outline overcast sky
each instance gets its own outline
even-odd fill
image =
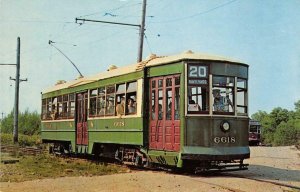
[[[250,65],[249,94],[249,104],[250,114],[260,110],[269,112],[276,106],[293,110],[295,102],[300,99],[300,0],[160,0],[148,0],[146,24],[146,36],[143,59],[152,53],[159,55],[170,55],[189,50],[224,56],[242,61]],[[49,39],[54,41],[56,46],[64,52],[77,66],[85,77],[106,70],[110,64],[121,66],[135,63],[137,58],[138,38],[138,31],[136,27],[120,26],[87,22],[81,25],[75,23],[75,17],[138,24],[140,23],[141,9],[141,0],[47,0],[0,0],[0,63],[16,63],[16,55],[17,37],[21,37],[21,78],[28,78],[28,82],[22,82],[20,86],[20,110],[40,111],[41,97],[40,93],[46,88],[53,85],[59,80],[71,80],[78,77],[78,73],[68,60],[54,48],[48,44]],[[14,81],[10,81],[9,77],[15,77],[15,67],[9,66],[0,66],[0,112],[6,115],[13,109],[14,99]]]

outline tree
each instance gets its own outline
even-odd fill
[[[31,135],[38,134],[40,129],[41,124],[40,121],[40,116],[36,111],[34,112],[29,112],[28,108],[27,110],[26,108],[25,112],[20,113],[19,116],[19,133],[27,135]],[[1,121],[1,132],[6,133],[13,133],[13,126],[14,128],[13,121],[14,117],[13,110],[10,114]]]
[[[278,126],[274,135],[274,139],[273,143],[276,145],[287,145],[300,144],[299,142],[300,136],[300,120],[296,120],[294,119],[287,122],[283,122]]]

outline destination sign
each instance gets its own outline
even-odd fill
[[[203,79],[199,80],[193,79],[189,79],[188,83],[194,85],[206,85],[207,84],[207,80],[201,80]]]
[[[188,65],[187,76],[188,74],[188,84],[191,85],[207,85],[208,83],[208,66],[204,65],[198,65],[190,64],[192,65]]]
[[[195,65],[189,65],[188,70],[188,77],[191,78],[207,78],[208,76],[208,69],[207,71],[208,67],[207,66]]]

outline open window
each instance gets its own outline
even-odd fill
[[[76,94],[73,93],[69,94],[69,99],[68,118],[74,118],[75,112],[75,95]]]
[[[136,82],[131,82],[127,83],[126,90],[126,115],[135,114],[136,114],[137,110],[137,96],[136,98],[137,90],[137,82],[135,81]]]
[[[213,76],[213,85],[212,89],[213,103],[213,113],[216,114],[234,114],[234,77],[220,76]]]
[[[97,113],[96,108],[97,110],[97,105],[95,104],[97,104],[96,100],[97,102],[98,90],[99,89],[94,89],[90,90],[90,103],[89,112],[89,116],[96,116]]]
[[[107,94],[106,96],[107,102],[105,114],[107,116],[113,116],[115,113],[115,85],[111,85],[113,86],[107,86],[106,89]]]

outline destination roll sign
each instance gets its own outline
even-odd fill
[[[195,65],[192,64],[188,65],[187,76],[188,74],[188,84],[191,85],[207,85],[208,83],[208,66],[204,65]]]

